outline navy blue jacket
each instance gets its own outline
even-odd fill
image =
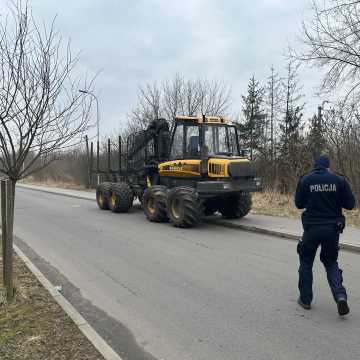
[[[302,221],[304,225],[316,224],[320,225],[325,224],[335,224],[344,220],[342,212],[342,208],[350,210],[355,207],[355,198],[348,183],[344,177],[338,175],[323,167],[316,167],[313,171],[301,178],[298,184],[295,197],[295,204],[298,209],[305,209],[302,215]]]

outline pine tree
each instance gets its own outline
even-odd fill
[[[252,160],[254,152],[261,149],[262,138],[266,127],[263,105],[265,89],[256,81],[254,75],[250,80],[248,86],[248,91],[246,96],[242,96],[243,106],[242,110],[243,118],[243,122],[239,125],[242,143],[250,149],[250,156]]]
[[[308,147],[311,155],[314,159],[319,156],[321,152],[325,149],[326,145],[326,141],[323,128],[318,116],[314,115],[309,121],[310,125],[309,133],[307,139],[308,143]]]

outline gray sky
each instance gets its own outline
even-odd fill
[[[126,122],[126,115],[136,103],[138,86],[149,82],[171,78],[178,73],[190,78],[198,76],[219,79],[231,86],[234,102],[238,102],[233,111],[237,113],[240,109],[240,97],[245,91],[249,77],[253,75],[260,80],[265,81],[272,64],[280,73],[284,72],[285,62],[284,55],[289,44],[293,44],[299,35],[303,18],[309,14],[309,0],[183,0],[179,1],[161,0],[31,0],[35,17],[48,21],[57,14],[57,27],[65,37],[71,37],[73,49],[82,51],[81,66],[92,77],[99,69],[103,69],[96,82],[96,90],[100,98],[102,119],[101,134],[108,134]],[[307,106],[306,115],[316,111],[318,100],[313,98],[314,88],[319,82],[318,72],[310,69],[301,69],[301,75]]]

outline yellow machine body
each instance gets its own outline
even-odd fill
[[[159,172],[160,176],[175,177],[201,177],[201,160],[199,159],[193,160],[175,160],[166,162],[159,164]],[[210,158],[208,161],[207,172],[207,176],[211,178],[224,178],[231,177],[228,170],[230,164],[248,164],[250,163],[248,159],[244,158],[228,159]]]

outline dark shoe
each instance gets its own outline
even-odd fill
[[[342,316],[347,315],[350,311],[348,304],[346,300],[347,299],[341,298],[337,300],[337,304],[338,310],[339,315]]]
[[[302,302],[301,298],[299,297],[297,302],[298,302],[299,305],[303,308],[307,310],[310,310],[311,308],[311,304],[307,304]]]

